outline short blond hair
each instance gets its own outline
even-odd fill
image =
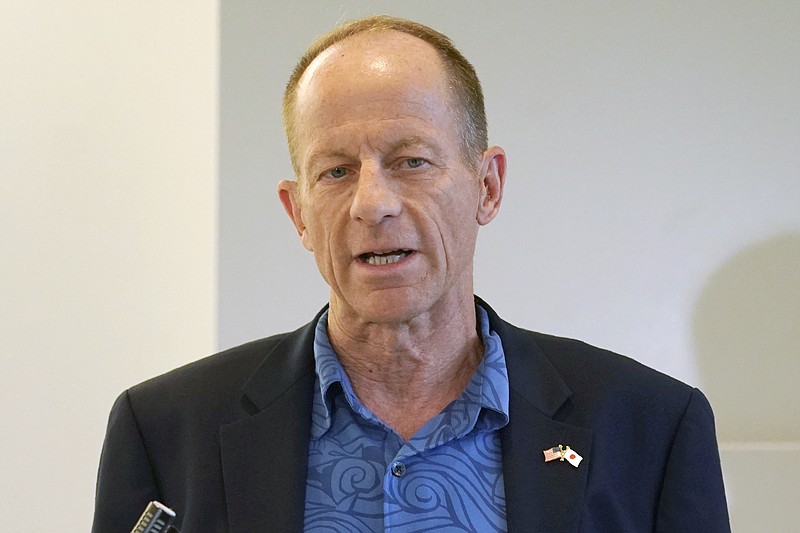
[[[300,79],[308,67],[319,54],[333,45],[353,36],[363,33],[394,30],[416,37],[433,46],[444,64],[454,95],[455,112],[461,125],[459,133],[463,153],[466,162],[473,166],[476,159],[488,146],[487,123],[482,88],[474,68],[447,36],[427,26],[405,19],[383,15],[378,15],[350,21],[317,38],[309,47],[297,63],[288,81],[283,98],[283,119],[292,163],[296,174],[300,176],[296,154],[295,119],[295,106],[298,86]]]

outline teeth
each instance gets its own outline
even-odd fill
[[[398,262],[405,257],[409,255],[409,252],[401,251],[393,252],[383,255],[367,254],[365,260],[368,264],[373,265],[384,265]]]

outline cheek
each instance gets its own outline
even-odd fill
[[[308,249],[314,252],[317,257],[317,262],[321,265],[328,265],[334,260],[334,256],[341,252],[344,244],[341,231],[341,221],[337,218],[337,213],[323,209],[317,209],[316,205],[313,211],[314,215],[305,221],[307,222],[306,230],[302,238],[303,245]]]
[[[450,184],[448,188],[439,190],[430,198],[430,207],[437,213],[441,223],[450,228],[457,234],[466,233],[473,223],[477,221],[478,192],[471,183],[459,183],[457,184]]]
[[[444,195],[436,200],[439,204],[436,223],[439,228],[446,255],[452,260],[462,256],[471,258],[474,252],[475,243],[478,228],[477,219],[477,211],[478,195],[471,189],[467,189],[468,184],[462,184],[461,188]]]

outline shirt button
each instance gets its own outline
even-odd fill
[[[396,477],[403,477],[406,472],[406,466],[401,462],[394,462],[391,466],[391,473]]]

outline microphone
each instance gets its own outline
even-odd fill
[[[166,533],[170,528],[176,516],[174,511],[157,501],[151,501],[147,506],[136,525],[130,533]]]

